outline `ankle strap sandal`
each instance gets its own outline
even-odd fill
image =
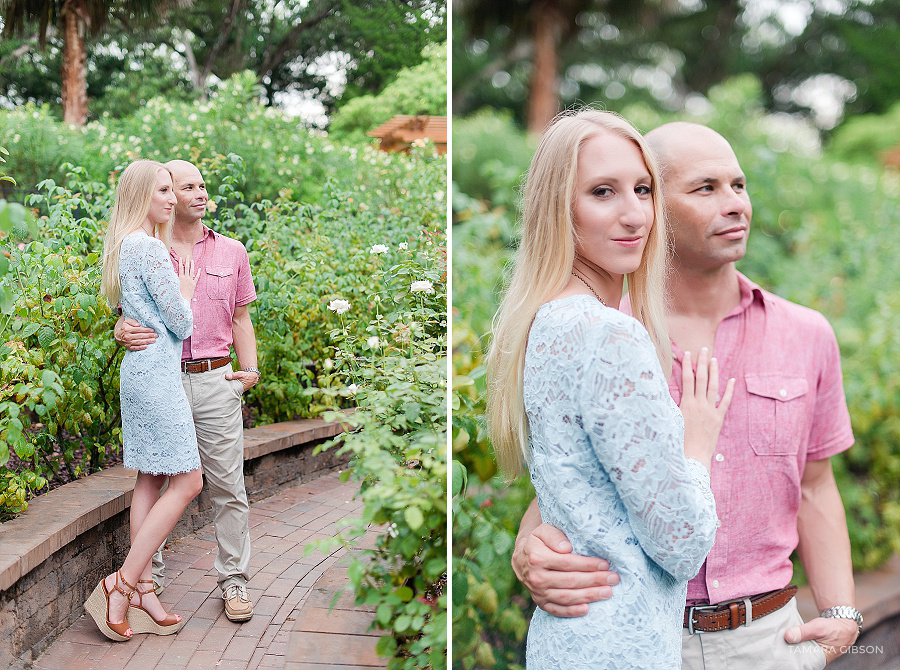
[[[158,635],[171,635],[177,633],[184,624],[184,620],[178,618],[175,614],[167,612],[165,618],[161,620],[157,620],[143,607],[142,600],[144,596],[154,592],[153,580],[139,580],[137,585],[150,584],[149,588],[145,590],[136,587],[135,591],[138,595],[139,601],[137,605],[131,604],[129,608],[129,620],[135,633],[150,633]]]

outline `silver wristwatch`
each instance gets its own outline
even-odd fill
[[[861,633],[863,624],[863,618],[861,614],[856,608],[848,606],[833,606],[822,611],[819,616],[823,618],[844,618],[856,621],[858,628],[858,632]]]
[[[260,370],[254,367],[247,367],[242,369],[243,372],[251,372],[256,373],[257,377],[261,377]]]

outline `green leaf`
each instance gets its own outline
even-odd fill
[[[389,605],[385,603],[380,603],[376,609],[376,620],[382,627],[387,626],[390,622],[393,612],[393,608]]]
[[[55,384],[59,384],[61,380],[57,374],[53,371],[48,369],[44,369],[41,375],[41,381],[43,386],[47,387]]]
[[[359,583],[363,573],[364,568],[362,564],[356,561],[355,561],[349,565],[347,569],[347,573],[349,578],[354,585]]]
[[[30,322],[25,325],[20,334],[23,339],[35,334],[41,327],[41,324],[33,322]]]
[[[397,646],[396,640],[394,639],[392,635],[385,635],[380,637],[376,644],[375,648],[376,654],[380,657],[384,658],[393,656],[396,650]]]
[[[404,512],[404,517],[411,530],[416,530],[421,527],[424,522],[424,515],[419,507],[412,506],[405,509]]]
[[[11,231],[18,237],[24,237],[29,233],[26,225],[26,215],[27,211],[24,206],[18,203],[8,203],[4,211],[9,221]]]
[[[452,603],[454,607],[460,607],[465,603],[468,593],[468,581],[466,572],[454,570],[451,582],[452,590]]]
[[[456,460],[453,460],[452,465],[452,481],[451,496],[455,497],[466,490],[468,476],[466,467],[460,462]]]
[[[12,230],[12,222],[10,218],[8,205],[5,200],[0,200],[0,231],[8,233]]]
[[[411,617],[408,615],[401,615],[394,621],[393,628],[396,632],[401,633],[405,632],[410,626],[411,621]]]
[[[7,286],[0,286],[0,313],[7,315],[11,314],[13,310],[15,301],[13,293]]]
[[[35,451],[34,445],[30,442],[23,439],[21,433],[18,433],[18,438],[13,445],[16,454],[19,458],[26,459],[30,458],[34,455]],[[12,433],[12,429],[8,433],[8,438]]]
[[[56,334],[54,330],[48,326],[42,326],[37,334],[40,346],[45,350],[49,350],[56,338]]]
[[[409,602],[413,597],[413,592],[411,588],[407,586],[401,586],[394,590],[394,594],[399,598],[401,602]]]
[[[494,549],[498,555],[504,555],[511,550],[514,543],[512,536],[505,531],[499,532],[499,531],[494,534],[493,541]]]
[[[435,579],[446,571],[446,558],[442,557],[437,557],[426,562],[424,566],[424,574],[427,579]]]

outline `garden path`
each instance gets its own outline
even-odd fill
[[[304,552],[306,543],[335,536],[342,519],[359,516],[362,503],[352,498],[358,487],[353,483],[341,483],[334,472],[295,486],[251,505],[250,524],[252,553],[249,592],[256,606],[252,620],[238,625],[225,618],[213,564],[217,548],[212,525],[205,526],[196,533],[172,542],[166,554],[170,580],[160,599],[167,608],[190,617],[181,632],[172,636],[139,635],[128,643],[113,643],[104,638],[85,614],[69,628],[34,662],[34,670],[257,670],[321,670],[338,666],[344,670],[385,666],[373,651],[379,633],[367,630],[373,616],[371,607],[354,607],[345,568],[357,549]],[[375,536],[374,531],[361,538],[360,546],[371,546]]]

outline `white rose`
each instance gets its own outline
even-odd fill
[[[420,280],[411,283],[410,288],[411,291],[414,292],[435,293],[432,282],[425,280]]]
[[[328,309],[337,313],[338,314],[342,314],[350,310],[350,303],[345,300],[337,299],[330,302],[328,306]]]

